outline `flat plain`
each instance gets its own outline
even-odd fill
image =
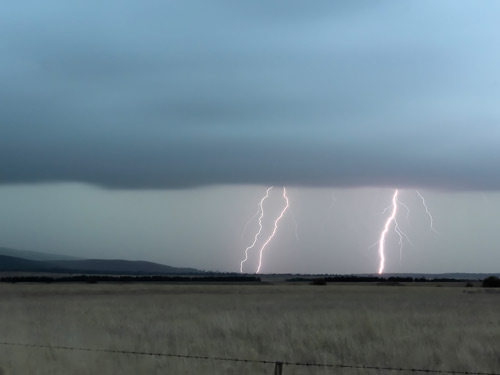
[[[0,374],[273,374],[274,365],[124,354],[4,345],[11,343],[117,350],[274,361],[321,363],[386,367],[500,373],[500,292],[476,287],[425,286],[335,285],[318,286],[302,284],[238,285],[104,284],[0,284]],[[396,374],[408,372],[362,369],[285,366],[282,374]]]

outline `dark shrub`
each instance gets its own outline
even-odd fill
[[[494,276],[490,276],[486,278],[485,278],[482,283],[482,287],[493,288],[495,288],[500,287],[500,280],[498,277]]]
[[[326,282],[325,278],[316,278],[312,280],[311,285],[326,285]]]

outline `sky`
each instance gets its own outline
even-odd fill
[[[500,201],[500,50],[496,47],[500,36],[498,1],[365,1],[349,2],[281,0],[270,2],[242,1],[88,1],[80,3],[52,1],[2,5],[0,24],[0,246],[82,256],[151,260],[171,265],[238,272],[242,255],[258,226],[255,220],[245,227],[269,186],[275,186],[265,205],[263,240],[282,208],[281,188],[286,185],[291,204],[265,253],[263,272],[375,272],[378,268],[377,240],[390,212],[382,214],[396,188],[411,213],[408,219],[402,206],[397,221],[408,236],[402,252],[392,229],[387,238],[387,272],[498,272],[500,257],[497,238]],[[416,190],[426,196],[437,233],[429,229],[429,221]],[[257,253],[254,248],[245,267],[254,273]]]

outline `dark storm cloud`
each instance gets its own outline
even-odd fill
[[[53,181],[77,181],[119,188],[174,188],[213,184],[257,183],[262,184],[360,186],[420,186],[459,189],[500,189],[500,105],[500,52],[496,47],[500,30],[495,16],[500,8],[496,2],[470,3],[419,1],[409,2],[357,3],[289,1],[261,2],[204,1],[136,2],[87,2],[76,4],[56,1],[5,6],[0,17],[0,182],[5,184]]]

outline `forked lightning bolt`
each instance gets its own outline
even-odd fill
[[[244,227],[241,237],[241,239],[243,239],[245,235],[248,225],[261,213],[260,204],[259,207],[257,211],[247,222]]]
[[[435,229],[433,225],[433,218],[431,214],[428,209],[428,207],[424,198],[420,193],[421,192],[417,191],[416,192],[422,201],[422,203],[426,212],[430,220],[430,229],[436,233],[438,233]]]
[[[410,211],[409,207],[399,200],[398,197],[399,192],[397,188],[393,195],[392,204],[384,209],[382,213],[383,214],[392,208],[391,216],[387,220],[378,242],[373,245],[378,244],[379,246],[379,258],[380,260],[378,274],[383,274],[385,263],[385,238],[391,226],[391,223],[394,222],[394,232],[399,236],[400,256],[400,260],[402,259],[403,239],[404,239],[414,247],[415,247],[405,232],[402,231],[397,220],[398,205],[400,205],[406,209],[407,213],[406,218],[409,218]],[[430,220],[430,227],[435,233],[439,233],[433,228],[433,218],[430,212],[423,196],[417,191],[416,192],[422,201],[425,211]]]
[[[242,274],[243,270],[243,263],[245,263],[248,259],[248,251],[254,247],[262,230],[262,219],[264,215],[263,204],[265,200],[269,197],[270,191],[271,191],[273,187],[272,186],[267,189],[266,194],[260,201],[259,206],[258,204],[259,209],[257,213],[257,216],[260,211],[260,215],[258,220],[259,226],[259,228],[254,237],[253,243],[245,249],[245,258],[241,261],[240,266],[240,271]],[[256,215],[250,220],[251,222]],[[249,221],[247,224],[248,225]]]
[[[403,238],[405,238],[414,248],[415,246],[414,245],[406,233],[402,231],[397,220],[397,218],[394,218],[394,224],[395,222],[394,230],[398,236],[399,237],[399,241],[398,242],[400,246],[400,262],[402,262],[403,244]],[[397,203],[405,207],[406,207],[401,201],[397,200]]]
[[[379,240],[379,247],[378,251],[380,260],[378,274],[382,274],[384,269],[385,263],[385,238],[389,230],[391,224],[394,220],[397,229],[396,217],[398,206],[397,204],[398,202],[397,198],[398,194],[398,189],[396,189],[393,195],[392,202],[392,211],[391,215],[387,220],[384,227]],[[401,234],[400,237],[401,239]]]
[[[285,199],[286,203],[285,207],[283,209],[280,215],[276,220],[274,224],[274,228],[272,233],[265,243],[262,246],[260,250],[258,267],[256,272],[259,273],[262,265],[262,256],[264,251],[266,247],[275,235],[277,230],[279,221],[281,220],[287,210],[289,206],[289,201],[287,196],[285,187],[283,187],[283,198]]]

